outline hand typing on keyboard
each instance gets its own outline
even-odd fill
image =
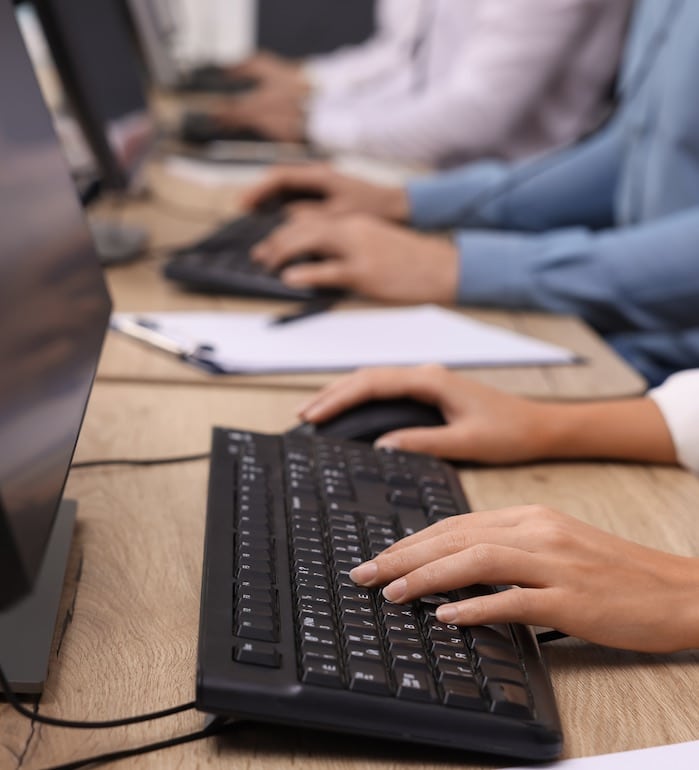
[[[665,553],[624,540],[554,510],[538,506],[526,506],[448,518],[402,540],[352,570],[349,576],[361,587],[385,586],[383,593],[386,599],[401,604],[418,598],[477,584],[513,585],[517,588],[440,605],[436,612],[439,621],[461,625],[478,625],[513,622],[552,627],[565,633],[608,646],[646,652],[668,652],[699,647],[699,623],[696,619],[699,593],[699,560]]]
[[[440,606],[497,590],[487,585],[427,596],[409,604],[397,604],[352,582],[349,572],[368,560],[383,560],[382,552],[428,525],[469,509],[454,468],[430,456],[375,449],[364,443],[294,433],[281,436],[219,428],[214,431],[208,504],[198,667],[198,707],[208,710],[329,727],[519,756],[549,760],[561,752],[561,731],[550,683],[531,629],[514,624],[462,627],[437,619]]]
[[[281,166],[271,170],[259,184],[249,189],[241,198],[242,207],[252,211],[266,205],[268,200],[284,195],[314,192],[317,200],[295,202],[291,208],[295,211],[313,211],[329,215],[360,213],[370,214],[390,221],[407,222],[410,213],[407,192],[401,187],[384,187],[367,182],[355,177],[338,173],[328,164],[317,163],[310,165]]]
[[[252,255],[271,270],[280,269],[300,253],[314,253],[326,258],[317,264],[290,267],[283,270],[282,277],[287,285],[295,287],[331,287],[346,289],[367,297],[385,301],[454,303],[458,281],[458,252],[456,246],[448,240],[438,236],[409,233],[402,227],[382,222],[365,215],[356,214],[337,217],[308,213],[301,217],[293,217],[254,248]]]

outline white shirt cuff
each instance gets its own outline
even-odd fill
[[[307,131],[309,137],[313,143],[335,150],[357,151],[360,139],[360,123],[345,110],[337,108],[321,99],[317,98],[311,102],[308,114]]]
[[[674,374],[659,387],[651,390],[648,394],[659,407],[666,421],[674,442],[679,462],[694,473],[699,474],[699,368]]]

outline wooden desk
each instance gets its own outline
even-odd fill
[[[63,594],[66,609],[74,599],[72,620],[57,635],[55,657],[40,708],[42,714],[76,718],[103,719],[149,711],[193,699],[207,468],[206,462],[166,467],[74,470],[65,493],[79,500],[78,528],[73,546],[71,575],[82,559],[81,580],[70,579]],[[570,640],[545,648],[566,736],[565,756],[572,757],[644,747],[695,738],[699,714],[699,654],[646,656],[610,650]],[[557,506],[581,518],[647,544],[699,557],[699,530],[695,525],[699,480],[680,470],[605,463],[542,463],[519,468],[470,470],[461,474],[474,507],[491,507],[534,501]],[[77,460],[111,457],[158,457],[206,450],[213,423],[275,432],[291,424],[300,393],[241,388],[114,384],[101,381],[93,394],[77,452]],[[312,731],[251,724],[234,728],[229,735],[129,760],[128,768],[221,768],[339,770],[346,768],[481,768],[505,766],[468,755]],[[0,706],[0,768],[31,770],[93,754],[175,736],[202,727],[203,716],[192,712],[149,725],[87,733],[31,725],[5,706]]]
[[[133,312],[178,310],[207,311],[260,311],[278,314],[289,309],[289,303],[187,293],[162,277],[162,247],[185,243],[210,229],[216,221],[231,216],[236,207],[239,192],[234,189],[200,188],[167,174],[161,165],[155,163],[150,170],[149,182],[152,197],[118,206],[105,204],[102,208],[125,220],[149,226],[154,254],[147,260],[107,269],[107,278],[116,310]],[[642,392],[646,385],[641,377],[601,342],[598,336],[577,319],[544,314],[469,310],[470,316],[571,348],[587,360],[585,364],[569,366],[468,369],[468,374],[484,382],[532,396],[569,398],[624,397]],[[99,377],[110,382],[145,382],[171,384],[260,386],[274,388],[296,387],[314,389],[332,380],[337,375],[321,373],[262,376],[214,376],[203,373],[162,353],[116,333],[109,333]]]

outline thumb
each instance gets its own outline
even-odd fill
[[[462,431],[452,424],[443,426],[427,428],[413,428],[390,432],[379,438],[375,443],[376,448],[392,448],[406,451],[422,453],[453,460],[467,459],[467,443]]]

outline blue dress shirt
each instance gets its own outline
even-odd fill
[[[634,15],[620,80],[620,104],[614,116],[604,128],[577,146],[517,165],[486,161],[411,183],[408,188],[413,224],[424,229],[457,228],[456,239],[460,254],[459,302],[510,308],[531,308],[579,315],[603,333],[655,383],[672,370],[699,365],[699,47],[699,3],[695,0],[641,0]]]

